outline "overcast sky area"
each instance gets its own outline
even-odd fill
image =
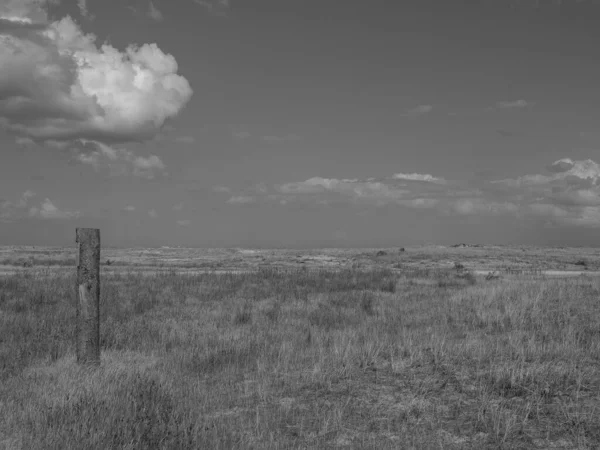
[[[0,0],[0,245],[74,245],[76,226],[101,228],[103,246],[272,247],[381,247],[460,243],[597,246],[600,242],[600,63],[600,0],[159,0]]]

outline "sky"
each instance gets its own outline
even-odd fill
[[[254,247],[258,248],[383,247],[464,243],[596,247],[600,242],[600,56],[600,0],[175,0],[0,0],[0,245],[75,245],[75,227],[100,227],[103,247]]]

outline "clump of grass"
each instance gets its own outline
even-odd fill
[[[276,301],[265,311],[265,315],[270,322],[276,323],[279,319],[282,313],[282,311],[281,302]]]
[[[367,315],[372,316],[376,314],[375,308],[376,298],[372,293],[368,292],[363,292],[360,303],[361,308]]]
[[[465,271],[457,275],[457,278],[464,280],[468,285],[475,285],[477,281],[477,280],[473,272],[469,271]]]
[[[244,304],[237,307],[233,316],[233,323],[236,325],[242,325],[249,324],[252,320],[252,304],[249,302],[245,302]]]
[[[379,289],[384,292],[395,293],[396,291],[396,280],[394,279],[388,279],[381,284]]]

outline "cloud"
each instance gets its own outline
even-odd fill
[[[398,173],[393,175],[393,179],[400,179],[414,181],[422,181],[436,183],[445,183],[445,180],[442,178],[435,177],[429,174],[422,174],[416,173],[406,174],[402,173]]]
[[[191,226],[192,222],[193,221],[189,220],[185,219],[186,220],[178,220],[176,223],[180,226],[184,227],[188,227]]]
[[[216,185],[218,186],[213,186],[212,189],[214,192],[221,193],[230,193],[231,191],[231,189],[227,187]]]
[[[46,198],[40,207],[34,207],[30,208],[29,212],[29,216],[32,217],[44,219],[70,219],[79,217],[81,213],[77,212],[67,211],[61,210],[54,205],[50,199]]]
[[[158,214],[156,210],[152,209],[151,208],[148,212],[148,215],[152,218],[154,219],[158,217]]]
[[[148,10],[147,15],[152,19],[157,22],[159,22],[163,20],[163,15],[161,11],[156,7],[152,1],[150,1]]]
[[[9,201],[0,199],[0,221],[6,222],[26,215],[29,202],[31,198],[35,197],[36,193],[30,190],[27,190],[21,194],[21,196],[15,201]]]
[[[173,209],[176,211],[181,211],[184,207],[184,203],[180,203],[175,205],[174,204]]]
[[[70,219],[79,217],[81,214],[75,211],[60,210],[51,200],[47,198],[38,205],[31,205],[31,199],[36,198],[36,193],[30,190],[25,190],[17,200],[13,202],[9,201],[0,201],[0,221],[5,222],[10,222],[19,219],[29,218],[50,219]]]
[[[339,197],[349,198],[355,201],[379,204],[392,203],[421,208],[432,207],[436,201],[427,197],[433,193],[441,192],[441,179],[428,175],[411,174],[407,175],[397,174],[389,178],[378,180],[371,178],[361,180],[357,179],[342,179],[315,177],[302,182],[295,182],[282,184],[275,187],[276,191],[285,195],[313,195],[333,194]],[[422,183],[425,179],[428,183]]]
[[[523,99],[519,99],[521,100],[509,101],[501,101],[496,103],[496,107],[501,109],[518,108],[524,108],[533,104]]]
[[[232,196],[227,202],[227,203],[236,204],[246,204],[253,203],[257,200],[253,197],[249,196]]]
[[[177,142],[187,144],[191,144],[195,143],[195,138],[192,136],[179,136],[175,138],[176,143]]]
[[[546,168],[552,173],[552,175],[535,174],[522,176],[515,179],[506,179],[494,181],[494,183],[499,183],[511,186],[542,186],[554,183],[586,186],[589,185],[597,185],[600,178],[600,167],[597,163],[590,159],[577,161],[574,161],[568,158],[564,158],[556,161]]]
[[[31,139],[27,137],[24,137],[18,136],[15,138],[15,142],[17,145],[24,146],[30,146],[35,145],[35,142]]]
[[[423,115],[429,113],[433,110],[433,106],[429,105],[418,105],[418,106],[407,111],[403,116],[416,116]]]
[[[94,150],[85,154],[83,150],[79,150],[76,159],[83,164],[91,165],[98,171],[107,168],[111,176],[117,176],[132,175],[138,177],[149,179],[155,178],[157,174],[165,171],[166,167],[160,158],[154,154],[147,157],[141,156],[136,156],[132,151],[125,149],[112,147],[97,141],[82,140],[78,141],[85,146],[92,146]]]
[[[48,140],[62,141],[80,139],[108,142],[142,141],[153,136],[167,120],[176,117],[192,97],[192,90],[187,80],[177,73],[178,65],[173,55],[163,53],[156,44],[130,45],[122,52],[108,44],[97,45],[94,34],[85,34],[71,17],[67,16],[58,21],[47,23],[41,0],[11,0],[8,5],[0,6],[0,17],[5,25],[0,27],[0,126],[17,135],[41,141]]]
[[[365,205],[381,206],[386,205],[433,211],[441,215],[468,216],[503,216],[523,221],[543,221],[558,226],[585,227],[600,227],[600,165],[592,160],[574,160],[565,157],[547,166],[546,173],[524,175],[514,179],[486,180],[449,180],[429,174],[409,173],[398,173],[382,178],[335,178],[313,177],[304,181],[284,183],[256,191],[252,201],[263,200],[283,205],[298,202],[312,203],[316,205]],[[234,195],[229,201],[234,202],[243,197]]]
[[[378,180],[371,178],[361,180],[357,179],[331,179],[315,177],[302,182],[286,183],[275,187],[280,196],[270,194],[273,199],[283,199],[287,201],[302,199],[322,204],[334,201],[340,202],[349,201],[356,204],[361,204],[381,206],[386,205],[396,205],[416,209],[437,209],[446,214],[498,214],[511,212],[516,214],[518,207],[510,202],[476,197],[482,194],[480,190],[470,189],[459,182],[449,182],[442,178],[426,174],[399,174]]]
[[[17,22],[23,24],[32,24],[47,21],[47,6],[56,5],[60,2],[57,0],[50,1],[42,0],[3,0],[0,4],[0,20],[3,19],[12,22]]]
[[[225,16],[227,11],[230,7],[230,0],[193,0],[194,3],[203,7],[212,14],[221,16]]]
[[[95,18],[92,14],[91,15],[87,7],[87,0],[77,0],[77,3],[81,16],[91,21]]]
[[[554,224],[585,227],[600,227],[600,165],[591,159],[583,160],[573,160],[569,158],[562,158],[545,167],[549,174],[529,174],[513,179],[505,179],[492,182],[494,184],[504,186],[506,190],[505,195],[520,199],[521,203],[525,205],[527,213],[540,218],[544,218]]]
[[[130,205],[123,207],[123,210],[128,212],[132,212],[136,210],[136,207],[131,205]]]
[[[510,202],[499,202],[482,198],[463,198],[450,203],[449,206],[455,213],[463,215],[492,215],[511,214],[519,212],[519,207],[517,204]]]

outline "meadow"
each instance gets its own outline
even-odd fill
[[[4,250],[4,267],[19,269],[0,276],[0,449],[295,449],[354,448],[377,449],[469,449],[600,448],[600,278],[585,276],[558,278],[536,275],[478,275],[474,268],[500,270],[508,262],[527,268],[558,268],[597,267],[596,250],[554,250],[488,249],[470,248],[383,250],[294,252],[223,250],[198,259],[181,257],[187,251],[167,249],[175,263],[137,259],[133,251],[103,250],[101,301],[101,367],[78,367],[74,357],[75,283],[72,249],[36,250],[37,264],[22,266],[32,255]]]

